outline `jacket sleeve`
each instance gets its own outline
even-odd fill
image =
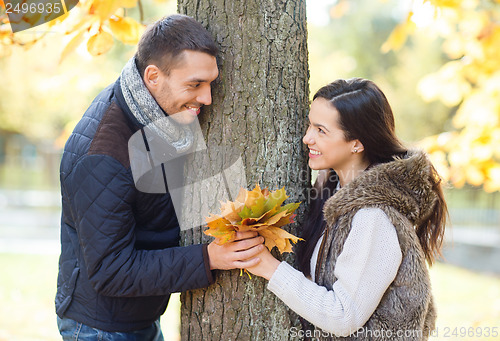
[[[157,250],[135,250],[135,223],[133,211],[133,204],[136,191],[129,170],[114,158],[102,155],[88,155],[79,160],[72,172],[66,179],[65,184],[76,225],[81,252],[79,259],[84,263],[90,281],[95,290],[103,295],[121,297],[151,296],[160,295],[208,286],[213,280],[208,264],[206,245],[194,245],[183,247],[175,247]]]

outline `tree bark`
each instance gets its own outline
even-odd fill
[[[218,60],[220,75],[213,88],[213,102],[200,116],[200,123],[208,150],[220,156],[228,146],[239,151],[244,165],[247,189],[252,189],[256,183],[273,191],[284,186],[290,197],[285,203],[303,201],[296,217],[299,225],[306,206],[305,198],[310,179],[307,163],[307,151],[301,140],[306,128],[309,92],[308,81],[306,11],[304,0],[178,0],[178,12],[189,15],[204,25],[212,34],[220,49]],[[181,340],[289,340],[291,327],[301,328],[297,316],[266,288],[267,281],[256,277],[241,276],[239,271],[216,271],[216,283],[207,288],[185,292],[181,296]],[[211,238],[202,234],[205,227],[186,230],[181,233],[181,244],[186,245],[211,242]],[[297,225],[284,228],[297,235]],[[293,255],[286,255],[284,259],[293,264]],[[219,214],[219,207],[213,207],[211,212]]]

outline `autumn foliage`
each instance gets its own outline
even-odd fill
[[[229,201],[225,203],[221,203],[221,215],[216,215],[212,214],[206,219],[209,229],[205,231],[205,234],[216,238],[216,242],[221,245],[230,241],[234,238],[237,231],[255,231],[264,237],[266,246],[270,251],[275,245],[281,253],[286,252],[292,252],[292,246],[291,242],[295,243],[302,239],[295,236],[282,229],[283,226],[293,222],[294,211],[299,207],[300,203],[292,203],[281,206],[288,197],[284,188],[271,192],[267,188],[262,189],[258,185],[251,191],[242,188],[238,196],[234,202]]]
[[[144,29],[144,25],[126,14],[127,9],[141,6],[140,0],[80,0],[78,4],[74,9],[59,17],[47,23],[47,28],[54,32],[58,32],[65,35],[64,43],[61,50],[61,61],[79,46],[85,44],[88,51],[92,56],[98,56],[104,54],[110,50],[116,40],[126,44],[136,45]],[[30,41],[22,40],[10,30],[9,19],[3,12],[0,16],[0,56],[6,54],[6,48],[10,45],[21,45],[29,47],[43,37],[37,36]],[[0,4],[2,12],[6,9],[2,0]]]
[[[420,29],[442,41],[442,51],[450,59],[440,69],[422,79],[417,90],[425,101],[439,100],[451,108],[455,114],[452,120],[453,130],[422,140],[422,146],[428,150],[441,175],[455,186],[460,187],[467,183],[476,186],[482,186],[489,192],[500,190],[500,136],[500,0],[414,0],[408,3],[408,11],[403,20],[394,29],[380,49],[384,52],[397,51]],[[49,31],[60,32],[65,38],[61,48],[61,60],[82,44],[92,56],[99,56],[109,51],[116,41],[132,45],[136,44],[144,29],[141,18],[137,20],[129,16],[127,11],[133,7],[142,10],[141,0],[81,0],[74,9],[46,24]],[[5,13],[5,2],[0,0],[0,57],[8,55],[10,45],[29,47],[42,39],[43,35],[17,35],[11,32],[8,17]],[[349,11],[350,2],[346,0],[338,0],[329,13],[334,20]],[[423,12],[427,18],[425,26],[418,18]]]
[[[398,50],[417,29],[414,12],[424,9],[433,17],[424,29],[443,40],[442,50],[451,59],[436,72],[425,77],[419,83],[418,90],[423,99],[427,101],[439,100],[451,108],[456,108],[456,113],[452,121],[454,130],[430,137],[421,142],[423,146],[429,151],[442,176],[457,187],[461,187],[466,183],[476,186],[482,186],[487,192],[500,191],[500,113],[500,1],[460,0],[426,0],[413,2],[413,7],[405,21],[398,25],[382,47],[382,51]]]

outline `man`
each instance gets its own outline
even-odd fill
[[[211,84],[218,76],[216,61],[217,48],[208,32],[198,23],[188,16],[174,15],[154,23],[142,36],[136,55],[124,68],[119,79],[99,94],[88,109],[68,140],[62,157],[60,173],[62,200],[61,244],[56,302],[59,330],[65,340],[79,335],[78,339],[95,340],[103,338],[108,340],[163,340],[158,322],[167,305],[170,293],[208,286],[213,280],[211,269],[247,268],[257,264],[258,260],[255,256],[263,249],[263,239],[254,233],[238,233],[236,240],[223,246],[214,243],[179,247],[179,225],[169,193],[153,194],[139,191],[135,185],[130,165],[128,141],[133,134],[167,115],[182,125],[192,122],[200,112],[202,105],[211,105]],[[169,142],[172,153],[185,151],[192,143],[188,135],[172,133],[168,128],[161,132]]]

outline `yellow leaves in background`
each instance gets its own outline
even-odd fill
[[[109,20],[110,29],[115,37],[119,40],[126,44],[134,45],[138,43],[140,37],[143,31],[144,27],[136,21],[130,17],[126,17],[112,16]]]
[[[257,231],[260,235],[264,237],[266,247],[270,250],[276,246],[281,253],[286,252],[292,252],[292,244],[302,239],[295,236],[282,229],[283,226],[293,222],[294,211],[299,207],[300,203],[292,203],[282,206],[283,202],[288,198],[284,188],[271,192],[267,188],[262,189],[257,185],[251,192],[243,188],[234,202],[221,203],[221,215],[216,215],[212,214],[206,219],[209,229],[204,232],[205,234],[216,238],[218,244],[222,245],[234,239],[236,231]]]
[[[115,38],[126,44],[136,45],[145,27],[133,18],[124,15],[123,8],[131,8],[138,5],[138,0],[88,0],[86,1],[81,1],[81,6],[70,12],[70,17],[63,24],[66,29],[66,34],[72,35],[63,48],[61,56],[61,61],[73,50],[86,40],[87,51],[93,56],[99,56],[109,51],[113,45]]]
[[[423,147],[428,150],[440,173],[443,177],[457,187],[461,187],[466,183],[476,186],[482,186],[486,192],[500,191],[500,139],[500,70],[496,74],[479,84],[465,97],[453,119],[453,124],[458,131],[450,133],[445,133],[428,138],[421,143]]]
[[[0,44],[6,43],[13,34],[12,33],[8,24],[3,24],[5,25],[0,25]]]
[[[114,44],[115,38],[125,44],[136,45],[144,29],[143,25],[131,17],[125,15],[124,9],[136,7],[140,5],[139,0],[80,0],[77,6],[69,12],[62,16],[45,24],[52,29],[62,31],[66,35],[61,50],[61,61],[65,59],[70,53],[83,44],[85,44],[89,53],[93,56],[101,55],[109,51]],[[4,19],[0,24],[0,43],[4,46],[15,44],[8,20]],[[0,46],[0,55],[2,49]]]
[[[421,96],[425,101],[440,100],[449,107],[453,107],[459,104],[465,96],[469,94],[471,90],[471,86],[470,84],[461,72],[463,66],[462,66],[460,62],[453,61],[446,64],[437,72],[426,76],[419,81],[417,90]]]
[[[404,45],[406,41],[408,36],[414,32],[416,27],[415,23],[411,19],[413,14],[414,13],[410,11],[405,22],[398,24],[392,32],[384,44],[382,45],[381,50],[384,54],[391,50],[396,51],[400,49]]]
[[[8,23],[8,18],[6,14],[4,17],[0,17],[0,58],[9,55],[10,51],[9,47],[8,47],[12,42],[13,34],[11,30],[10,26]],[[5,4],[3,0],[0,0],[0,9],[4,10],[5,8]]]
[[[454,8],[460,6],[463,1],[464,0],[424,0],[424,3],[427,2],[431,3],[434,6],[438,8],[447,8],[445,7]]]
[[[131,8],[137,6],[137,0],[93,0],[87,2],[86,6],[89,14],[98,16],[101,21],[106,21],[110,16],[114,15],[119,8]]]
[[[88,30],[92,25],[88,22],[81,23],[81,28],[75,30],[70,36],[71,31],[69,31],[65,34],[70,35],[61,52],[60,61],[65,59],[69,53],[73,52],[80,44],[82,44],[86,37]]]
[[[427,150],[441,175],[455,186],[460,187],[467,183],[476,186],[482,186],[487,192],[500,191],[500,5],[492,3],[487,6],[476,0],[424,0],[420,5],[431,5],[433,9],[429,23],[425,28],[429,34],[437,34],[443,38],[443,50],[451,60],[434,73],[426,76],[418,83],[418,91],[425,101],[439,100],[450,107],[457,107],[456,113],[452,121],[455,131],[443,133],[423,140],[421,144]],[[386,53],[390,50],[397,50],[411,33],[411,26],[408,22],[412,20],[411,11],[406,20],[396,27],[382,48]],[[413,10],[417,10],[415,1]]]
[[[109,33],[101,29],[97,33],[90,37],[87,42],[87,49],[92,56],[98,56],[103,54],[109,51],[112,46],[114,42],[113,40],[113,36]]]

